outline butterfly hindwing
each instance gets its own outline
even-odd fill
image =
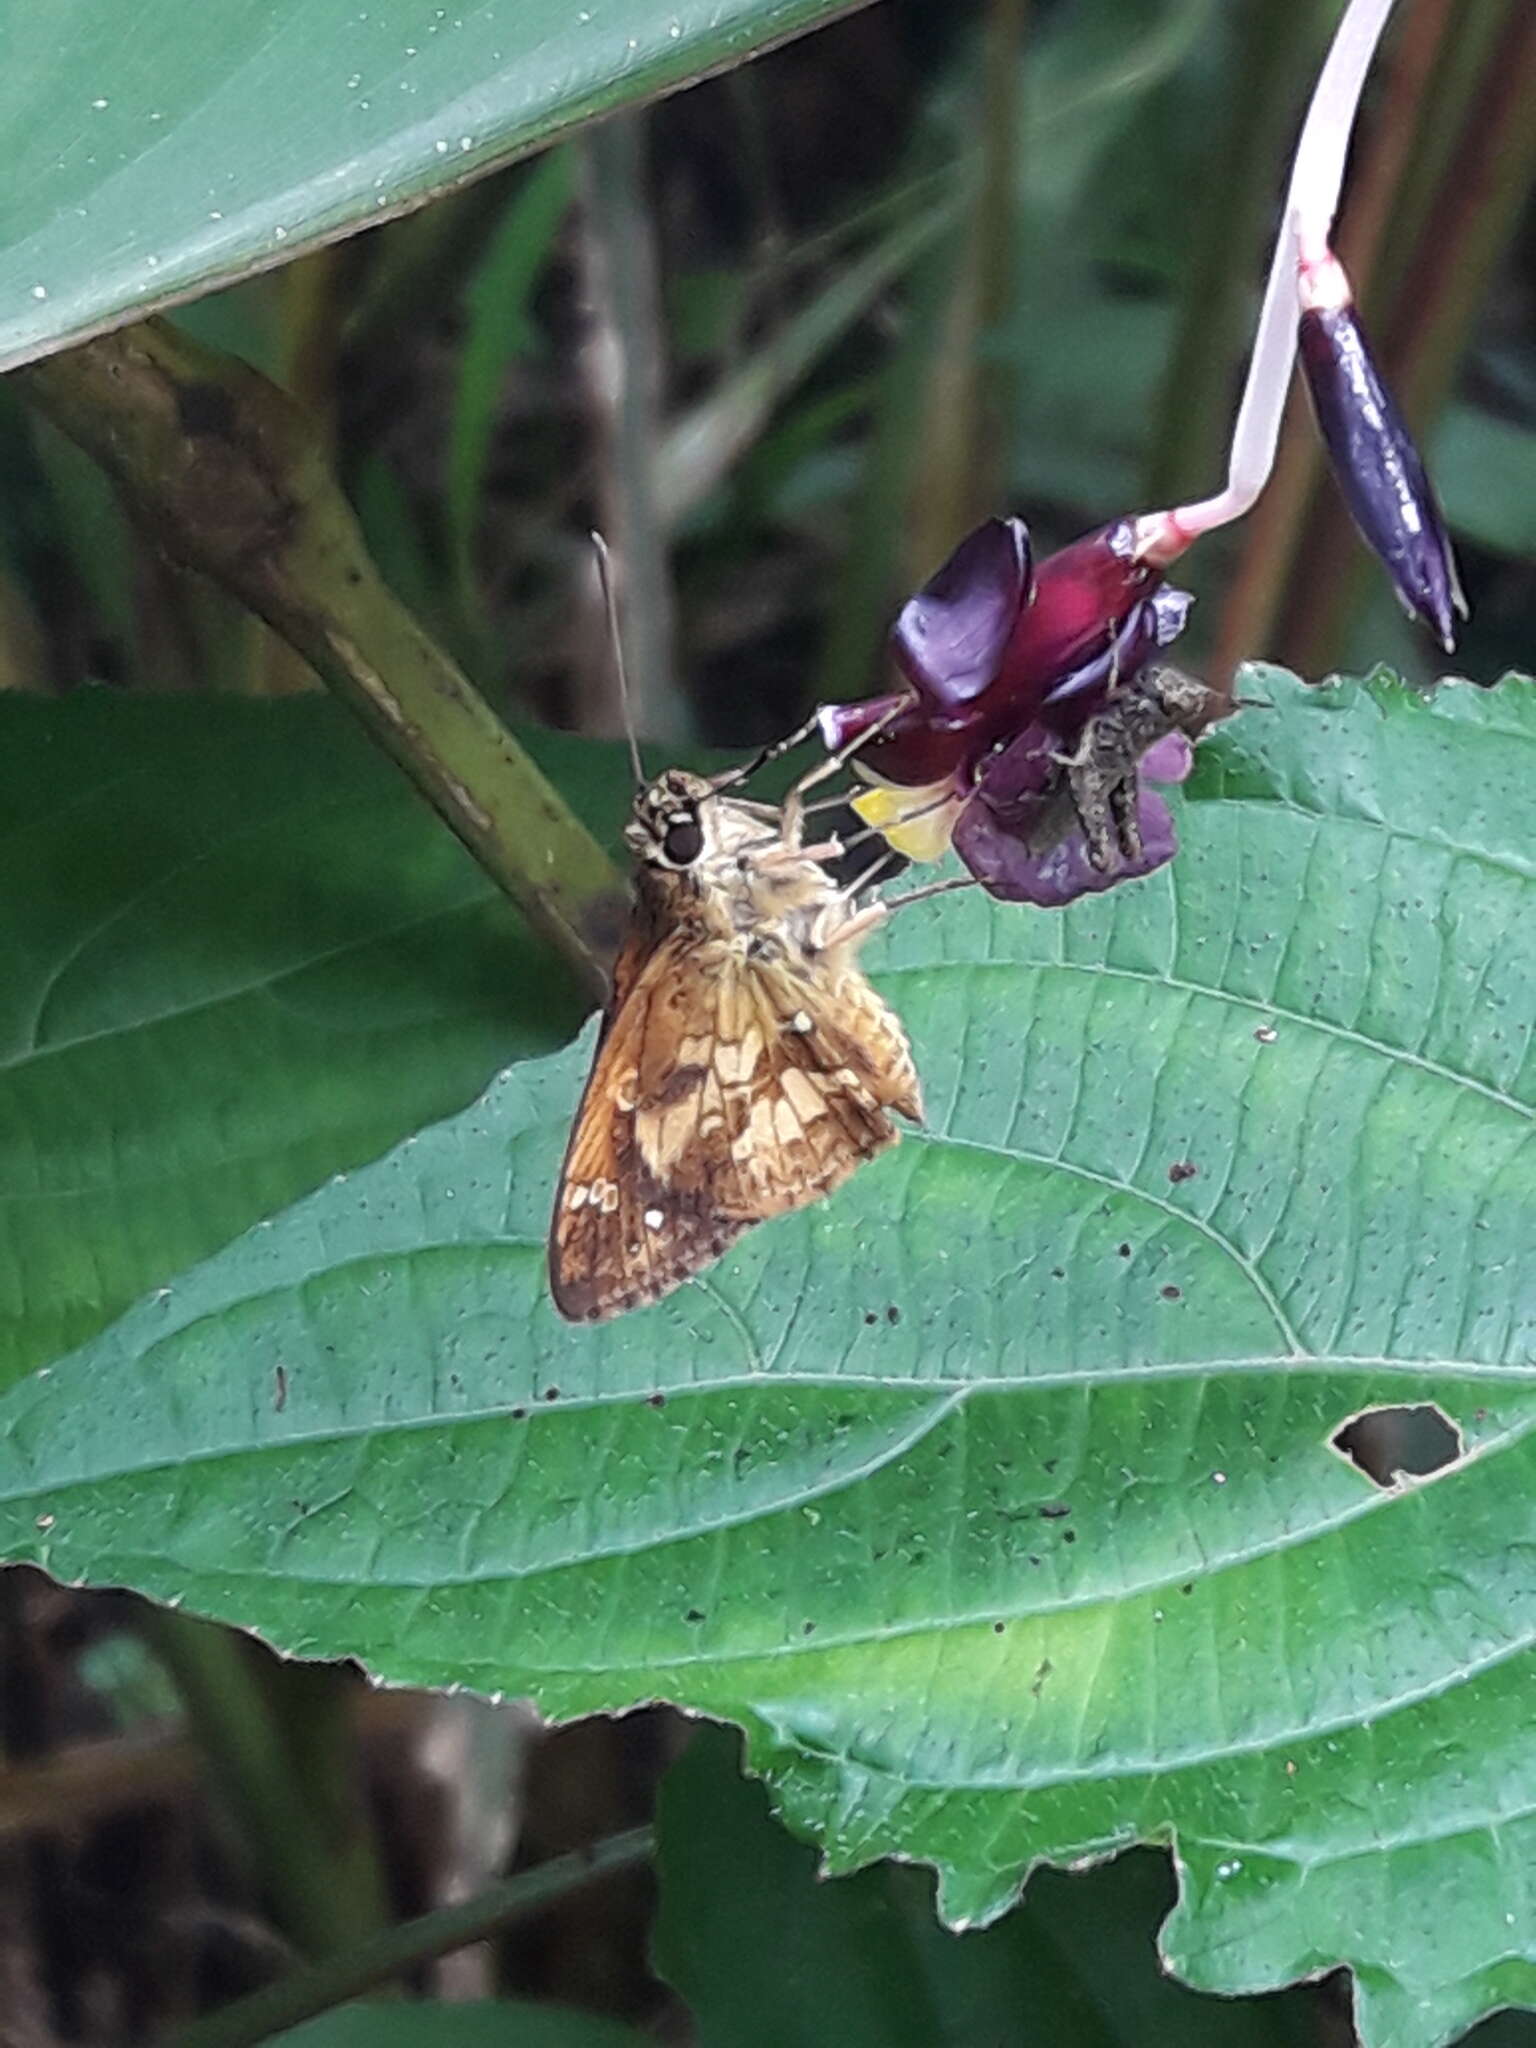
[[[593,1321],[658,1298],[714,1260],[749,1226],[829,1194],[863,1161],[897,1140],[887,1109],[918,1114],[916,1084],[903,1039],[858,972],[821,981],[782,959],[755,960],[740,947],[674,932],[664,936],[638,970],[615,978],[627,991],[612,1016],[587,1087],[567,1157],[552,1233],[551,1268],[556,1304],[572,1319]]]

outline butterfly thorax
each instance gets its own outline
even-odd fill
[[[636,885],[642,912],[655,927],[690,926],[700,938],[740,944],[761,958],[766,950],[807,957],[826,952],[847,915],[838,886],[815,859],[802,855],[786,837],[777,809],[720,796],[704,779],[674,769],[640,795],[626,837],[640,859]]]

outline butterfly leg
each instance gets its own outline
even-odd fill
[[[979,886],[975,876],[966,875],[948,877],[897,896],[875,902],[857,913],[837,933],[838,942],[858,941],[887,920],[896,910],[961,889]]]
[[[798,846],[805,808],[804,799],[807,792],[839,773],[861,748],[910,708],[908,700],[902,699],[892,705],[864,731],[807,772],[788,792],[783,807],[783,835],[787,845]]]
[[[743,764],[723,772],[710,781],[715,793],[722,793],[749,780],[763,769],[812,737],[818,731],[819,715],[814,715],[791,733],[762,747]]]

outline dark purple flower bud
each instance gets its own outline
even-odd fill
[[[1332,466],[1358,530],[1384,564],[1403,605],[1433,630],[1447,653],[1455,649],[1455,613],[1466,614],[1449,537],[1419,454],[1379,373],[1353,303],[1314,305],[1300,314],[1299,337],[1301,357],[1316,417]]]
[[[976,699],[990,685],[1031,585],[1031,553],[1027,527],[1018,519],[991,519],[965,538],[931,580],[903,606],[890,635],[896,660],[922,697],[925,710],[952,712]]]
[[[967,805],[955,824],[951,841],[962,862],[990,894],[1002,901],[1027,902],[1043,908],[1060,908],[1082,896],[1152,873],[1171,859],[1178,845],[1167,805],[1154,793],[1143,789],[1138,795],[1137,814],[1142,853],[1108,872],[1093,865],[1084,834],[1076,829],[1042,852],[1032,851],[1028,843],[1000,823],[991,808],[980,796]]]

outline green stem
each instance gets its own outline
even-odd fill
[[[384,1894],[369,1832],[353,1787],[350,1700],[337,1672],[324,1667],[261,1665],[254,1646],[234,1631],[190,1616],[152,1608],[145,1623],[154,1649],[171,1674],[276,1917],[296,1946],[317,1957],[351,1946],[380,1929],[385,1919]]]
[[[198,2021],[172,2038],[165,2048],[251,2048],[400,1974],[484,1938],[597,1880],[648,1859],[654,1850],[653,1829],[644,1826],[608,1838],[585,1850],[555,1858],[488,1887],[475,1897],[392,1928],[346,1952],[270,1985]]]
[[[622,917],[623,895],[612,864],[453,662],[437,647],[381,581],[306,415],[264,376],[156,320],[103,337],[16,373],[39,408],[107,468],[170,555],[219,584],[273,627],[353,710],[485,868],[597,990]]]

